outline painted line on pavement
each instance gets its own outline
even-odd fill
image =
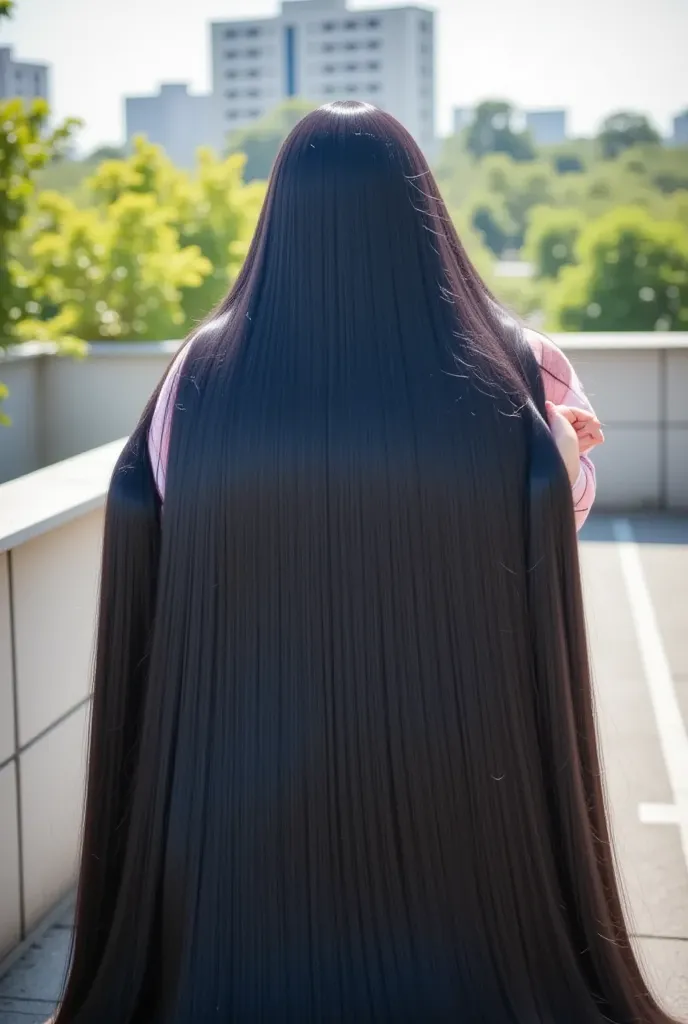
[[[613,529],[646,680],[656,723],[658,736],[675,804],[670,813],[676,819],[685,861],[688,869],[688,739],[670,668],[661,637],[654,608],[647,584],[638,546],[630,520],[618,519],[613,522]]]

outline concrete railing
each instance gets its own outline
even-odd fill
[[[688,508],[688,334],[653,334],[560,335],[555,338],[572,360],[606,428],[607,443],[595,456],[599,479],[598,508]],[[146,400],[179,346],[179,342],[99,344],[91,346],[87,357],[79,361],[55,357],[50,346],[26,346],[0,358],[0,379],[9,385],[11,395],[5,407],[13,419],[13,428],[0,430],[0,482],[47,465],[126,435],[136,422]]]
[[[23,938],[73,885],[81,826],[89,696],[105,492],[122,442],[117,442],[0,486],[0,958]]]

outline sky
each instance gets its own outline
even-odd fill
[[[669,129],[672,115],[688,107],[688,0],[436,0],[431,4],[437,11],[438,131],[449,132],[453,106],[470,106],[485,98],[508,98],[523,108],[564,106],[570,111],[570,129],[575,134],[591,133],[607,113],[622,109],[640,110],[651,116],[664,133]],[[277,13],[278,0],[111,0],[18,0],[14,20],[0,27],[0,45],[13,45],[17,59],[46,61],[52,65],[52,105],[57,116],[77,115],[87,123],[80,137],[80,149],[123,141],[123,96],[151,93],[164,81],[188,81],[195,92],[210,88],[209,21],[232,18],[268,16]],[[352,9],[403,5],[403,0],[349,0]]]

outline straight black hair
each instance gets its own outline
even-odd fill
[[[419,147],[392,117],[366,104],[336,102],[305,117],[279,153],[254,241],[241,274],[225,302],[192,336],[174,406],[162,509],[146,445],[155,394],[115,469],[107,504],[87,802],[73,957],[57,1024],[204,1024],[214,1022],[464,1022],[468,1024],[667,1024],[634,959],[616,880],[598,756],[570,486],[545,422],[539,370],[518,326],[501,311],[467,259]]]

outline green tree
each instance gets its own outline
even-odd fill
[[[0,100],[0,347],[23,339],[24,322],[41,311],[31,290],[26,272],[18,258],[18,250],[30,204],[34,197],[36,175],[47,163],[62,151],[76,127],[77,121],[67,121],[51,131],[47,129],[48,107],[44,101],[38,99],[26,108],[21,99]],[[6,388],[0,383],[0,402],[6,395]],[[7,16],[11,5],[6,5],[2,16]],[[0,412],[0,422],[6,421]]]
[[[496,256],[501,256],[508,247],[513,236],[513,226],[510,221],[503,201],[488,192],[474,198],[469,205],[471,227],[479,235],[487,249]]]
[[[188,322],[194,322],[205,316],[222,298],[238,273],[245,258],[254,232],[265,195],[265,183],[258,180],[245,185],[243,178],[246,159],[243,154],[233,154],[222,159],[210,150],[202,150],[199,154],[198,170],[191,186],[191,200],[179,225],[182,243],[196,245],[210,263],[212,269],[199,288],[185,289],[183,296],[184,311]]]
[[[527,131],[517,130],[514,126],[515,111],[511,104],[505,101],[486,101],[477,106],[474,118],[466,132],[466,147],[478,160],[490,153],[504,153],[519,161],[533,160],[535,154],[535,149],[530,135]]]
[[[125,152],[123,147],[114,145],[102,145],[93,150],[89,155],[85,157],[85,162],[90,163],[97,164],[105,160],[120,159],[124,158]]]
[[[634,146],[644,144],[659,144],[661,140],[659,134],[645,115],[632,112],[618,112],[606,118],[598,135],[598,140],[604,159],[615,159],[626,150]]]
[[[548,294],[548,309],[553,327],[568,331],[625,331],[686,330],[688,326],[688,229],[682,224],[655,221],[646,210],[630,207],[611,211],[586,226],[580,236],[577,248],[578,265],[563,268],[557,282]]]
[[[14,9],[14,0],[0,0],[0,19],[4,18],[8,18],[12,17]]]
[[[182,304],[186,323],[194,322],[203,317],[217,304],[235,278],[246,254],[258,217],[265,193],[263,182],[244,183],[243,177],[246,158],[242,153],[222,158],[207,149],[199,150],[197,170],[192,176],[174,166],[161,148],[140,137],[135,140],[133,153],[126,159],[104,161],[87,183],[93,199],[100,203],[110,203],[127,194],[153,195],[157,203],[170,211],[170,222],[178,233],[181,246],[196,246],[211,268],[200,284],[182,288]]]
[[[533,266],[536,278],[553,280],[557,278],[562,267],[576,263],[575,249],[578,238],[584,225],[584,218],[579,209],[560,209],[543,206],[532,209],[523,253]]]
[[[29,285],[43,307],[57,311],[49,321],[36,320],[30,325],[35,338],[46,333],[68,332],[81,339],[160,340],[178,336],[185,319],[182,303],[183,288],[199,287],[212,268],[197,246],[182,246],[174,222],[174,210],[159,204],[154,194],[126,192],[104,206],[79,209],[70,199],[48,191],[39,197],[39,211],[31,247],[32,270]]]
[[[266,180],[269,176],[280,146],[295,125],[308,113],[313,109],[313,105],[301,99],[291,99],[281,104],[259,119],[230,135],[228,149],[229,153],[243,153],[246,157],[245,178],[247,182],[255,180]]]

